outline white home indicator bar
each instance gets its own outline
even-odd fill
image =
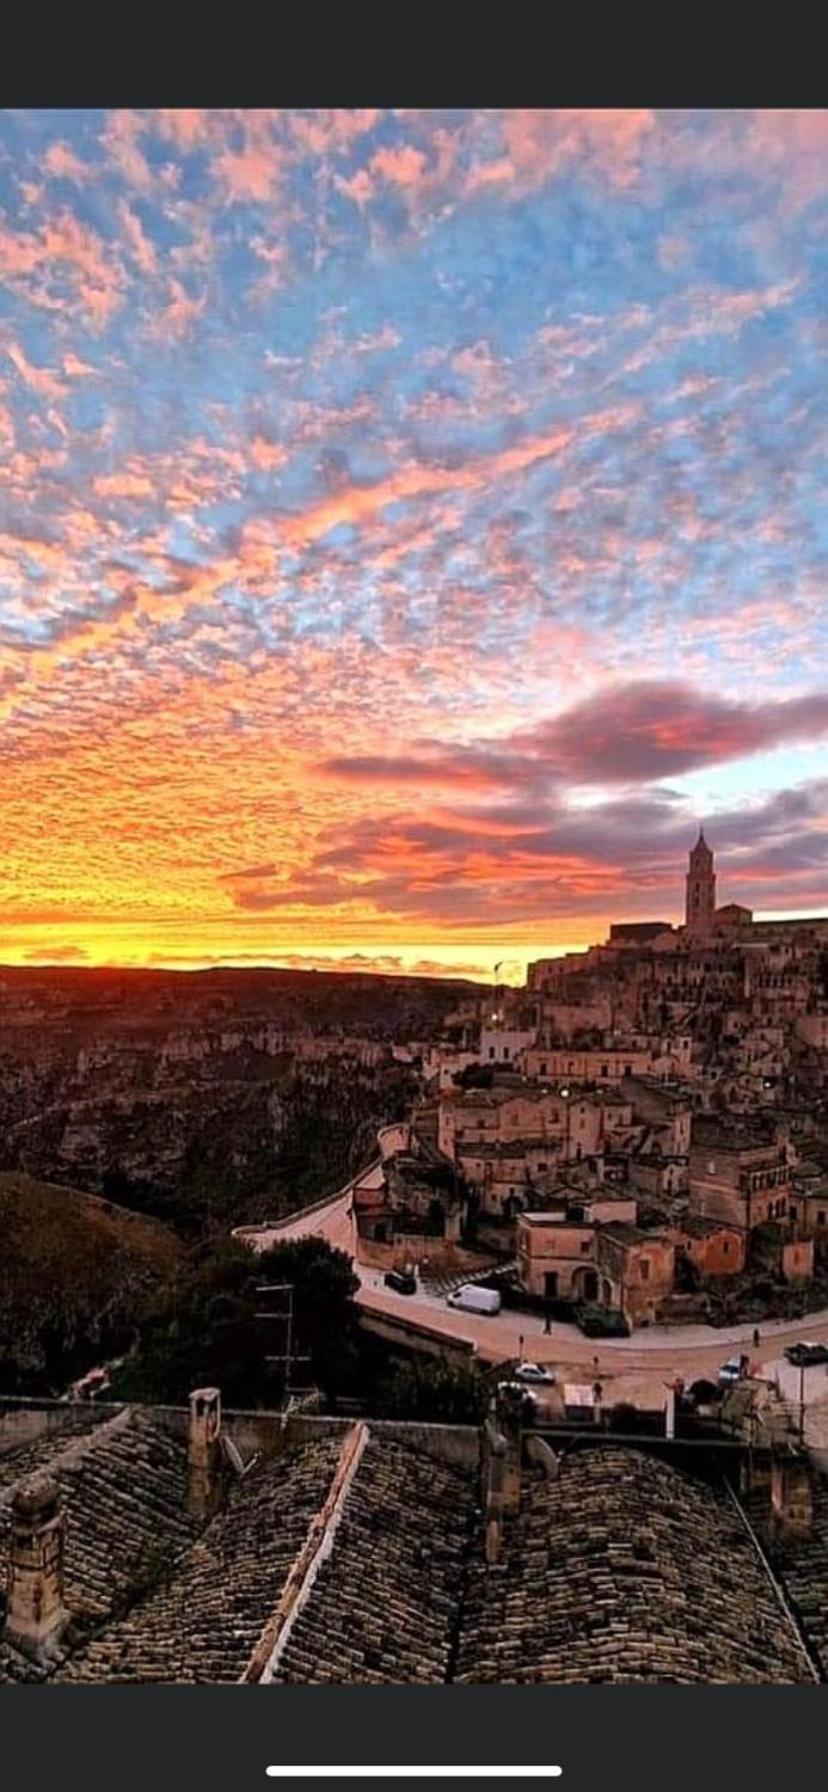
[[[559,1765],[541,1766],[375,1766],[291,1766],[269,1765],[266,1770],[268,1777],[289,1779],[370,1779],[383,1778],[414,1779],[435,1777],[454,1779],[540,1779],[560,1776],[563,1770]]]

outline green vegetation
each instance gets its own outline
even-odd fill
[[[73,1377],[128,1346],[138,1321],[170,1281],[183,1254],[177,1239],[158,1222],[116,1208],[99,1198],[15,1174],[0,1174],[0,1387],[7,1392],[59,1393]]]
[[[347,1255],[315,1237],[288,1242],[255,1258],[246,1247],[229,1240],[211,1243],[190,1254],[140,1327],[136,1349],[119,1371],[113,1385],[118,1398],[182,1404],[195,1386],[216,1385],[230,1406],[277,1406],[285,1391],[284,1363],[267,1360],[285,1354],[287,1341],[286,1296],[259,1293],[264,1285],[291,1283],[293,1290],[293,1348],[299,1358],[294,1369],[294,1385],[313,1383],[330,1396],[352,1384],[359,1365],[358,1313],[352,1298],[358,1284]]]
[[[484,1422],[491,1394],[489,1383],[479,1369],[454,1367],[443,1359],[415,1357],[395,1370],[378,1391],[377,1412],[387,1418],[435,1423],[479,1425]]]
[[[224,1079],[169,1092],[169,1107],[140,1106],[128,1116],[102,1102],[99,1114],[101,1186],[109,1198],[166,1222],[190,1243],[227,1235],[235,1225],[279,1218],[333,1191],[375,1154],[377,1128],[408,1114],[417,1088],[408,1069],[393,1065],[364,1066],[331,1058],[313,1066],[264,1058],[249,1084],[238,1079],[239,1066],[226,1066]],[[175,1112],[175,1140],[170,1143],[171,1112]]]

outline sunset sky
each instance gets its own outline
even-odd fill
[[[828,910],[828,513],[824,499],[828,454],[828,112],[477,111],[201,112],[2,112],[0,120],[0,960],[198,965],[216,962],[339,963],[471,974],[601,938],[610,919],[679,918],[686,856],[701,819],[716,853],[720,895],[770,913]]]

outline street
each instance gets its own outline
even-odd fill
[[[472,1342],[481,1361],[494,1364],[523,1357],[558,1371],[562,1379],[584,1382],[601,1380],[612,1403],[628,1401],[651,1407],[663,1405],[665,1385],[680,1376],[688,1386],[701,1377],[715,1381],[720,1366],[733,1354],[747,1353],[753,1367],[779,1383],[794,1406],[799,1398],[799,1373],[784,1361],[784,1348],[804,1338],[828,1344],[828,1310],[794,1321],[770,1321],[760,1326],[760,1345],[753,1349],[754,1324],[719,1329],[706,1326],[651,1327],[625,1339],[590,1339],[572,1325],[552,1321],[547,1332],[542,1316],[506,1310],[491,1316],[458,1311],[419,1284],[416,1295],[402,1296],[385,1285],[382,1272],[356,1262],[350,1183],[326,1202],[265,1229],[241,1229],[240,1235],[259,1248],[304,1236],[317,1235],[350,1254],[360,1285],[356,1302],[376,1312],[404,1318],[417,1317],[445,1336]],[[807,1370],[802,1388],[805,1407],[828,1402],[828,1365]]]

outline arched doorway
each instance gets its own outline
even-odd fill
[[[572,1280],[574,1296],[578,1300],[591,1303],[597,1301],[599,1294],[599,1278],[595,1269],[583,1266],[574,1271]]]

